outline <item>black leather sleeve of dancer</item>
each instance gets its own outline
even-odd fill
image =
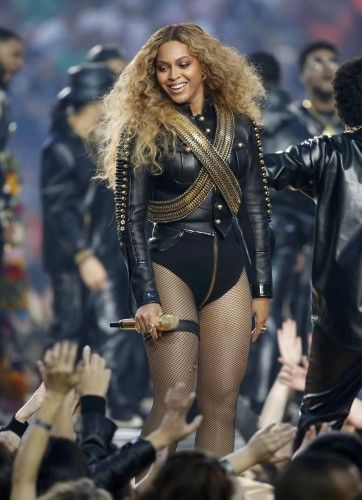
[[[146,240],[145,227],[147,216],[151,185],[151,172],[146,168],[140,168],[136,170],[129,164],[127,171],[127,178],[125,219],[124,230],[118,220],[120,238],[123,249],[125,252],[129,270],[131,284],[137,307],[150,303],[160,303],[159,297],[155,283],[153,270],[149,250],[148,244]],[[120,184],[118,183],[116,189],[116,204],[120,197],[119,188]],[[121,175],[122,171],[118,168],[117,175]]]
[[[81,397],[82,426],[78,438],[83,451],[92,477],[98,486],[106,489],[116,496],[118,490],[122,487],[133,477],[138,474],[155,460],[156,454],[154,449],[150,442],[141,438],[129,443],[118,449],[112,444],[112,440],[116,427],[112,421],[105,417],[104,413],[101,409],[100,401],[96,401],[104,398],[89,396]]]
[[[249,152],[249,159],[245,182],[243,189],[243,194],[250,222],[252,227],[255,247],[254,271],[251,286],[253,298],[272,297],[272,279],[271,256],[271,231],[269,223],[268,209],[264,187],[262,180],[262,174],[256,141],[251,129],[250,133]]]
[[[330,140],[327,136],[321,136],[306,141],[299,145],[290,147],[285,152],[281,152],[265,155],[266,162],[269,175],[269,185],[277,190],[282,190],[293,189],[302,191],[307,196],[315,199],[318,195],[318,187],[325,168],[327,168],[331,158],[331,148],[328,147]]]
[[[81,405],[81,427],[78,436],[78,440],[85,456],[87,465],[91,469],[96,466],[99,461],[109,456],[111,452],[117,449],[112,443],[112,439],[117,428],[113,422],[105,416],[105,399],[97,396],[82,396],[80,401]]]
[[[94,480],[98,487],[106,489],[115,495],[119,489],[126,485],[131,479],[143,471],[145,468],[153,463],[156,457],[156,452],[150,442],[139,437],[135,442],[128,443],[97,464],[91,471]]]
[[[83,218],[84,218],[79,201],[80,199],[75,174],[76,163],[71,150],[66,143],[56,142],[47,147],[43,153],[42,160],[41,183],[41,190],[44,218],[44,223],[50,228],[55,240],[53,244],[61,246],[63,252],[67,254],[70,258],[74,258],[76,253],[87,248],[87,243],[85,235]]]

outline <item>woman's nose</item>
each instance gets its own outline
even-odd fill
[[[176,67],[171,67],[169,73],[169,77],[172,81],[173,80],[177,79],[180,73],[179,74],[179,69]]]

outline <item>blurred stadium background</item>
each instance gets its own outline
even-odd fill
[[[362,38],[362,0],[129,0],[1,0],[1,25],[14,30],[23,37],[26,49],[26,61],[24,69],[17,77],[11,89],[13,115],[18,124],[17,132],[10,142],[10,149],[20,162],[23,181],[24,218],[27,232],[26,255],[31,285],[41,293],[46,285],[46,278],[41,267],[41,233],[39,195],[39,152],[48,127],[49,111],[57,93],[64,85],[66,70],[69,66],[82,62],[88,49],[97,43],[115,43],[119,45],[127,58],[132,58],[142,44],[152,32],[163,25],[187,21],[195,22],[212,34],[246,54],[258,50],[267,50],[273,53],[283,65],[283,86],[288,89],[294,99],[301,97],[302,91],[298,78],[297,59],[300,48],[311,40],[325,39],[340,47],[341,60],[360,54]]]

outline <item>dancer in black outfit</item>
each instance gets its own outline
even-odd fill
[[[272,184],[276,189],[295,188],[313,197],[317,203],[314,255],[312,278],[313,292],[313,336],[305,392],[301,408],[301,415],[296,446],[300,443],[305,431],[312,423],[328,422],[333,428],[340,429],[362,384],[362,166],[362,57],[346,62],[338,71],[333,85],[338,113],[347,128],[346,132],[332,137],[321,136],[292,147],[285,152],[266,156]]]
[[[271,293],[270,237],[268,220],[269,200],[258,129],[255,122],[259,117],[258,100],[264,92],[257,77],[242,57],[205,33],[196,25],[182,24],[163,28],[153,35],[122,74],[106,102],[106,137],[112,140],[105,152],[105,165],[100,175],[116,187],[116,203],[120,238],[127,256],[133,290],[137,305],[136,319],[138,331],[144,333],[155,393],[154,405],[143,430],[144,436],[157,427],[164,413],[164,398],[168,388],[182,380],[189,391],[197,390],[197,403],[204,420],[196,435],[196,446],[220,456],[233,450],[235,409],[241,380],[245,371],[250,343],[264,330]],[[177,332],[161,335],[155,327],[162,313],[176,314],[181,321]],[[145,236],[146,218],[156,222],[151,240],[147,243]],[[253,335],[251,329],[252,314],[256,325]]]
[[[137,386],[141,371],[147,368],[144,352],[136,335],[122,335],[108,326],[115,317],[128,316],[128,280],[126,267],[117,241],[114,198],[106,187],[91,181],[96,169],[90,155],[89,130],[97,124],[101,110],[101,97],[113,86],[114,73],[103,64],[87,63],[70,69],[68,73],[69,85],[60,92],[53,114],[53,122],[42,152],[41,189],[43,208],[44,236],[44,263],[52,282],[54,294],[54,320],[50,329],[50,342],[67,339],[97,348],[107,360],[107,364],[113,371],[108,397],[112,418],[132,426],[142,426],[142,420],[137,414],[138,403],[134,396],[140,392]],[[133,368],[138,375],[130,381],[129,373]]]

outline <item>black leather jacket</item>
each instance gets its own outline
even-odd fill
[[[117,239],[114,212],[115,208],[112,193],[104,186],[91,181],[95,171],[95,167],[80,137],[64,122],[54,131],[49,134],[42,150],[41,177],[41,193],[42,197],[44,233],[43,238],[43,252],[45,268],[52,273],[62,272],[77,269],[73,258],[77,252],[90,248],[106,267],[114,266],[117,260],[122,258]]]
[[[175,153],[162,158],[163,172],[158,176],[153,176],[147,168],[134,170],[130,168],[127,209],[126,210],[126,228],[123,239],[129,265],[131,282],[137,306],[153,302],[160,302],[155,284],[149,252],[150,248],[164,250],[176,243],[185,230],[202,232],[212,235],[217,231],[224,237],[234,224],[241,233],[247,247],[247,251],[253,264],[252,293],[254,297],[272,297],[272,287],[270,253],[270,231],[256,143],[252,134],[252,125],[248,119],[238,116],[235,120],[235,136],[229,162],[231,168],[238,179],[243,194],[238,218],[232,216],[218,190],[214,188],[204,201],[185,219],[170,223],[155,225],[149,248],[144,234],[149,200],[169,200],[182,193],[194,182],[201,168],[201,164],[191,151],[181,143],[177,143]],[[193,117],[189,105],[179,106],[181,111],[213,141],[216,127],[216,114],[212,100],[207,99],[203,114]]]
[[[144,439],[140,438],[119,448],[112,444],[112,439],[117,428],[113,422],[105,417],[105,399],[97,396],[82,396],[81,401],[81,427],[77,437],[84,453],[91,477],[99,487],[104,488],[116,497],[118,491],[133,478],[153,463],[156,457],[156,453],[151,443]]]
[[[362,350],[362,130],[351,133],[345,133],[331,137],[321,136],[292,147],[285,152],[266,156],[272,186],[277,189],[295,188],[315,198],[317,204],[314,255],[312,276],[313,296],[313,312],[314,320],[323,330],[337,341],[353,349]]]

